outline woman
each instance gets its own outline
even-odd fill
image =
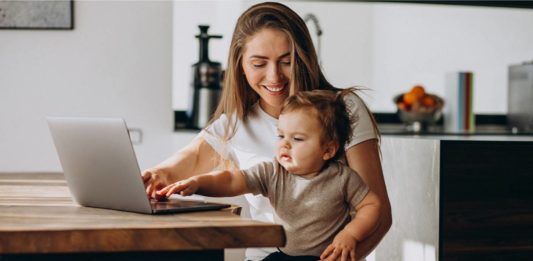
[[[244,169],[263,161],[270,161],[274,156],[276,140],[276,124],[283,102],[289,95],[304,90],[311,90],[315,88],[337,90],[325,78],[320,68],[314,47],[309,33],[304,21],[291,9],[279,3],[266,2],[252,6],[241,15],[237,22],[231,43],[224,83],[224,88],[220,103],[209,125],[187,146],[165,161],[143,172],[143,177],[148,195],[154,198],[159,198],[156,191],[179,180],[210,171],[223,163],[224,167],[232,166]],[[352,142],[345,147],[346,161],[351,168],[357,171],[372,191],[376,193],[382,203],[382,209],[378,227],[372,235],[358,245],[357,259],[367,256],[376,246],[391,226],[391,212],[381,168],[379,149],[379,134],[374,119],[361,99],[355,93],[347,102],[353,115],[357,120],[353,127]],[[272,222],[273,218],[273,210],[267,199],[261,196],[245,195],[249,203],[252,218]],[[250,249],[246,252],[247,260],[260,260],[274,250]]]

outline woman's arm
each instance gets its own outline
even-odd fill
[[[218,164],[217,160],[219,156],[203,138],[197,137],[184,148],[169,158],[154,167],[148,169],[143,171],[142,175],[148,197],[159,199],[160,195],[155,192],[179,180],[182,180],[197,175],[201,173],[205,173],[215,168]]]
[[[364,258],[375,248],[390,228],[392,224],[391,208],[382,171],[377,139],[371,139],[353,146],[346,151],[346,156],[349,166],[357,172],[369,187],[378,197],[381,206],[378,224],[374,232],[358,244],[357,249],[357,260]]]
[[[375,231],[380,211],[380,204],[379,199],[376,194],[370,191],[356,207],[357,215],[351,222],[346,225],[344,229],[349,233],[359,242],[363,240],[368,237],[371,233]]]
[[[336,260],[340,258],[342,260],[356,260],[358,250],[358,242],[360,242],[369,236],[377,227],[380,209],[381,209],[379,200],[376,194],[370,191],[368,193],[358,205],[354,206],[357,212],[357,214],[354,219],[349,222],[335,237],[333,241],[325,250],[320,257],[322,260]]]

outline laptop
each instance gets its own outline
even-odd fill
[[[165,201],[157,201],[148,197],[142,180],[141,173],[125,121],[120,118],[99,118],[47,117],[48,125],[55,145],[68,187],[76,202],[83,206],[118,210],[149,214],[173,213],[210,210],[216,210],[229,207],[231,205],[195,200],[184,200],[171,198]]]

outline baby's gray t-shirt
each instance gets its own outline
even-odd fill
[[[269,199],[276,212],[274,218],[275,222],[283,225],[287,238],[287,245],[280,249],[288,255],[308,255],[319,256],[351,219],[350,212],[359,204],[369,191],[367,186],[356,172],[347,166],[339,162],[331,162],[316,176],[308,179],[287,172],[275,159],[271,162],[263,162],[243,171],[249,191],[255,195],[261,194]]]

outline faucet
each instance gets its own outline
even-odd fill
[[[310,13],[309,13],[304,16],[304,22],[306,23],[310,20],[312,21],[314,25],[316,30],[317,42],[317,54],[319,62],[320,65],[321,63],[321,55],[320,57],[321,46],[320,39],[323,32],[319,24],[318,18],[314,14]]]

